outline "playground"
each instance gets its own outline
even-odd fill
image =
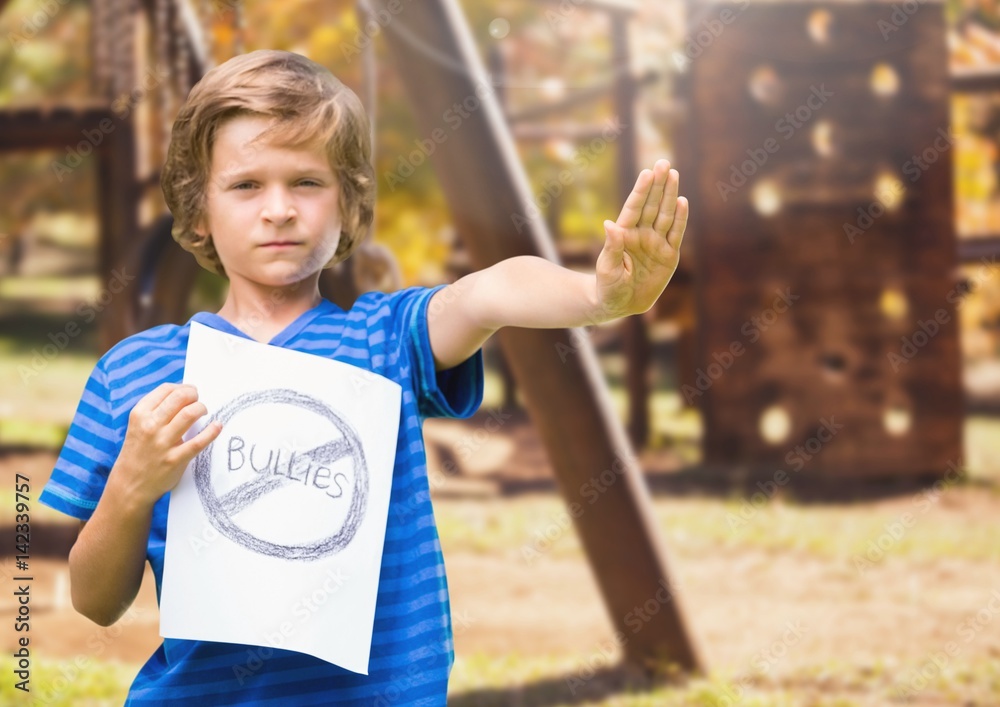
[[[72,609],[67,558],[80,524],[38,503],[94,362],[115,342],[137,331],[219,308],[227,286],[176,245],[158,181],[173,114],[191,86],[214,64],[263,46],[289,49],[327,66],[359,95],[373,124],[378,195],[374,238],[347,261],[322,273],[320,292],[347,310],[360,293],[450,282],[505,258],[532,253],[589,272],[601,248],[600,219],[613,218],[639,170],[665,155],[678,170],[693,211],[679,268],[659,301],[645,314],[577,330],[502,330],[485,344],[485,400],[472,418],[424,420],[428,479],[447,572],[455,650],[449,706],[990,706],[1000,704],[1000,129],[1000,7],[995,0],[931,2],[632,2],[625,0],[356,2],[201,0],[72,0],[42,14],[27,0],[0,0],[0,29],[12,40],[0,73],[0,186],[9,197],[0,212],[0,469],[0,527],[16,532],[15,481],[27,482],[31,522],[30,617],[21,606],[14,550],[0,554],[4,582],[0,704],[121,705],[139,668],[161,643],[155,582],[148,564],[137,600],[117,623],[103,629]],[[30,622],[31,695],[15,688],[16,617]],[[412,668],[401,671],[388,704],[405,704]],[[267,667],[259,652],[242,667],[252,673]]]

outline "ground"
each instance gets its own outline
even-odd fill
[[[781,495],[750,512],[744,494],[676,476],[677,460],[663,452],[645,455],[657,523],[668,551],[671,580],[678,586],[690,629],[710,674],[647,685],[619,667],[623,641],[618,641],[531,424],[512,420],[501,433],[482,436],[483,418],[466,421],[429,421],[425,426],[435,508],[445,554],[455,628],[456,659],[448,705],[862,705],[1000,705],[1000,484],[984,477],[939,487],[915,486],[869,499],[830,503]],[[32,641],[36,698],[56,686],[64,703],[120,704],[132,675],[160,642],[152,576],[148,572],[133,610],[117,625],[103,629],[72,612],[65,563],[33,560]],[[25,452],[1,458],[6,479],[16,472],[30,475],[37,494],[47,476],[52,454]],[[441,476],[442,460],[474,442],[476,454],[464,455],[460,474]],[[8,591],[0,608],[12,621],[14,603]],[[14,631],[4,632],[4,655],[14,650]],[[0,703],[13,694],[8,676],[0,689]],[[897,523],[908,513],[911,521],[900,533]]]

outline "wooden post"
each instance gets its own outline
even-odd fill
[[[497,333],[529,410],[543,438],[567,504],[581,511],[574,520],[615,628],[630,638],[625,647],[628,661],[643,666],[668,660],[687,670],[701,670],[702,661],[689,635],[677,586],[669,580],[667,554],[657,530],[645,481],[623,428],[612,407],[594,352],[583,331],[507,328]],[[458,230],[478,269],[516,255],[533,254],[556,261],[558,256],[542,219],[529,208],[533,199],[509,131],[457,3],[453,0],[431,0],[394,6],[395,14],[389,12],[387,0],[375,1],[375,11],[392,18],[382,30],[410,98],[422,137],[441,136],[431,156]],[[626,617],[651,600],[660,608],[638,633],[626,624]],[[585,489],[600,489],[595,500],[583,494]],[[461,122],[445,120],[449,109]]]
[[[612,12],[609,17],[612,26],[613,62],[617,77],[614,100],[618,119],[621,126],[621,134],[617,141],[619,200],[623,203],[631,191],[639,171],[637,160],[637,137],[635,127],[635,89],[630,68],[630,59],[627,18],[623,13]],[[633,446],[640,450],[647,445],[649,436],[649,389],[648,376],[651,354],[651,349],[643,315],[634,315],[623,321],[628,399],[628,431]]]

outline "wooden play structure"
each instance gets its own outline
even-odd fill
[[[142,287],[132,289],[130,298],[115,298],[104,312],[101,328],[102,351],[132,332],[155,324],[184,318],[187,296],[198,270],[182,250],[164,247],[163,233],[169,238],[170,217],[157,213],[155,204],[163,202],[159,192],[159,166],[163,161],[173,115],[190,88],[208,67],[210,34],[205,26],[216,6],[204,0],[199,13],[188,0],[91,0],[92,104],[56,105],[0,110],[0,150],[51,149],[66,153],[66,167],[75,168],[70,155],[95,156],[100,236],[99,271],[103,283],[111,279],[113,270],[124,266],[142,274]],[[238,2],[235,17],[240,17]]]
[[[685,382],[699,399],[705,426],[705,463],[727,467],[751,460],[763,468],[833,476],[908,476],[940,473],[961,457],[962,397],[961,368],[955,300],[946,296],[955,286],[956,248],[952,188],[948,61],[942,6],[931,4],[888,33],[880,22],[891,21],[885,5],[813,3],[750,5],[697,2],[691,12],[724,25],[724,40],[691,62],[686,89],[692,108],[690,151],[699,208],[694,221],[700,366]],[[788,452],[815,439],[798,468],[788,468]]]
[[[974,247],[960,248],[955,238],[948,136],[950,91],[1000,90],[1000,72],[949,76],[941,5],[931,2],[885,39],[878,21],[889,15],[883,3],[799,2],[756,4],[688,1],[688,35],[697,40],[706,21],[723,30],[686,61],[676,80],[681,134],[675,159],[694,209],[685,244],[688,254],[658,307],[665,314],[692,297],[697,305],[697,330],[677,344],[692,357],[680,381],[703,413],[706,466],[755,472],[786,466],[789,450],[807,449],[803,474],[820,477],[935,476],[960,457],[963,408],[955,301],[955,265],[1000,252],[1000,237],[978,239]],[[93,0],[94,105],[0,110],[0,149],[61,149],[97,133],[101,279],[126,264],[140,283],[103,313],[103,348],[134,332],[164,322],[182,322],[199,267],[170,237],[171,219],[159,198],[159,170],[174,113],[189,89],[211,65],[209,20],[217,5],[189,0]],[[581,501],[576,490],[597,479],[615,480],[575,523],[615,628],[628,635],[627,660],[641,666],[668,659],[689,672],[706,667],[685,623],[635,452],[647,439],[650,348],[645,319],[634,316],[620,328],[628,360],[629,430],[616,417],[591,342],[570,330],[505,329],[497,334],[510,380],[518,382],[568,504]],[[527,212],[532,199],[514,140],[544,139],[552,131],[531,121],[611,93],[623,132],[616,141],[619,193],[627,196],[638,170],[634,108],[635,92],[658,75],[636,76],[629,69],[628,25],[636,4],[619,1],[577,0],[578,10],[608,15],[615,80],[556,105],[510,116],[498,89],[505,71],[499,55],[482,65],[456,0],[396,4],[381,34],[406,88],[421,135],[437,129],[443,107],[475,95],[482,104],[431,156],[470,268],[479,269],[511,256],[533,254],[562,262],[547,220]],[[333,268],[320,281],[324,295],[346,308],[362,289],[347,268]],[[662,594],[667,596],[640,633],[623,623],[633,609]],[[362,16],[390,12],[388,1],[359,2]],[[916,179],[904,165],[933,147]],[[231,3],[236,33],[241,34],[240,2]],[[663,73],[677,71],[676,58],[665,56]],[[835,428],[836,442],[811,451]],[[373,111],[374,90],[361,92]]]
[[[773,476],[777,469],[825,478],[941,476],[962,458],[963,399],[957,305],[965,291],[956,266],[1000,253],[996,235],[956,242],[952,177],[954,137],[948,125],[951,92],[1000,91],[1000,70],[976,69],[950,76],[943,5],[929,2],[918,12],[901,15],[883,3],[782,2],[759,5],[689,0],[690,45],[679,92],[691,107],[682,146],[694,209],[690,230],[695,266],[698,366],[681,382],[686,396],[700,404],[704,426],[704,461],[707,469],[743,467],[750,475]]]

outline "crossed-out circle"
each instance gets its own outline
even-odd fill
[[[228,509],[214,489],[212,481],[212,454],[217,438],[196,457],[194,475],[198,493],[209,520],[218,531],[241,546],[261,554],[293,560],[315,560],[341,551],[349,544],[355,535],[367,509],[368,473],[362,446],[354,429],[326,404],[310,396],[288,389],[270,389],[243,394],[232,400],[211,418],[225,425],[241,412],[258,405],[286,404],[300,407],[319,415],[333,424],[343,434],[343,441],[338,443],[353,463],[354,477],[353,492],[345,520],[337,533],[316,542],[286,545],[262,539],[243,529],[233,520]]]

